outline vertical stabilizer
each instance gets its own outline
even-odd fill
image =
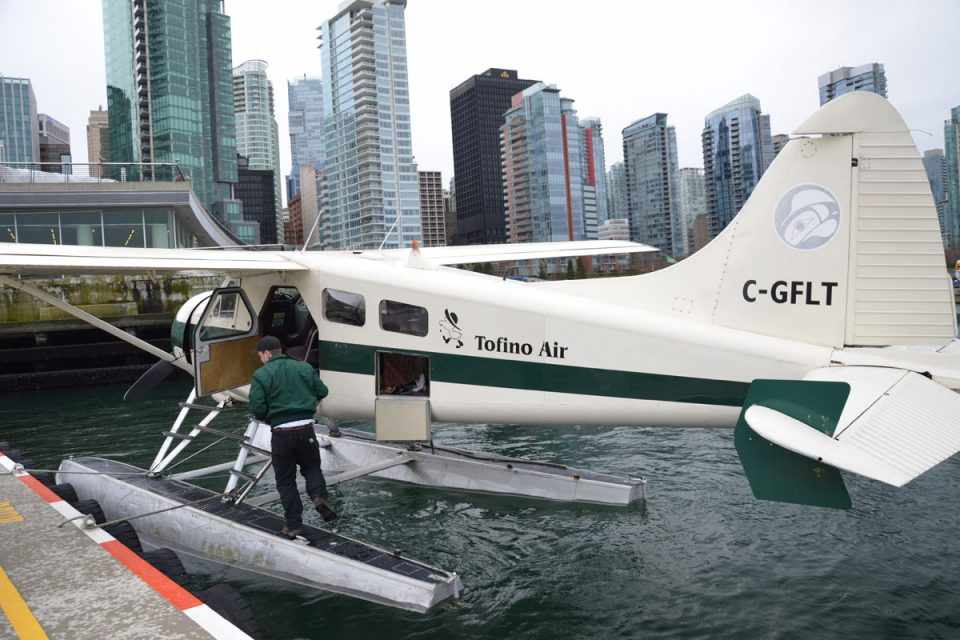
[[[851,345],[944,344],[956,334],[952,287],[946,268],[937,215],[920,157],[901,115],[882,97],[868,92],[852,92],[827,103],[793,134],[807,136],[791,140],[780,152],[733,221],[708,246],[684,261],[652,274],[602,280],[584,280],[544,285],[575,294],[757,333],[835,347]]]

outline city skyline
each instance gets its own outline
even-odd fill
[[[505,24],[497,2],[479,5],[411,0],[407,12],[414,156],[421,170],[440,170],[447,181],[453,174],[448,91],[479,70],[494,66],[521,69],[524,76],[550,80],[576,96],[581,115],[600,117],[607,132],[617,132],[644,114],[665,110],[676,128],[680,166],[702,166],[700,135],[704,116],[717,105],[748,91],[761,100],[775,132],[788,132],[819,107],[817,77],[837,67],[879,62],[886,67],[889,98],[905,117],[921,150],[943,147],[942,122],[960,101],[960,83],[943,82],[951,76],[949,25],[960,22],[960,6],[944,0],[908,10],[892,2],[881,12],[874,3],[854,2],[832,7],[828,23],[815,8],[743,2],[740,12],[724,7],[702,7],[696,23],[689,21],[690,7],[681,2],[664,7],[617,9],[615,21],[609,11],[559,13],[551,16],[552,34],[574,33],[590,42],[575,50],[524,34],[524,29],[544,17],[541,3],[501,4],[513,17]],[[106,103],[100,4],[66,5],[45,0],[27,4],[0,0],[0,21],[19,25],[0,44],[4,75],[32,78],[40,109],[60,119],[74,131],[83,131],[89,110]],[[233,64],[257,57],[268,61],[274,85],[322,71],[315,28],[337,10],[338,1],[311,2],[279,2],[268,12],[246,3],[228,2],[225,8],[233,27]],[[285,91],[278,91],[277,110],[281,147],[281,172],[286,175],[291,166]],[[30,35],[41,28],[62,33],[72,56],[47,56],[40,39]],[[628,36],[632,15],[648,17],[657,12],[657,23],[671,26],[640,41]],[[746,43],[723,37],[723,25],[735,26],[728,16],[750,14],[752,39]],[[617,135],[607,135],[604,148],[608,166],[621,159]],[[662,58],[664,42],[679,53],[665,64],[649,65],[631,61]],[[782,36],[790,23],[790,32],[816,29],[813,34],[789,43]],[[86,139],[77,135],[73,157],[86,157]],[[437,29],[437,24],[453,24],[470,21],[471,29]],[[676,48],[677,37],[686,45]]]

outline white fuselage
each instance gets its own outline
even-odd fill
[[[756,378],[800,379],[809,370],[829,364],[832,350],[572,296],[529,284],[449,268],[425,269],[360,256],[308,254],[309,272],[243,278],[242,285],[258,309],[273,285],[296,286],[318,326],[320,348],[319,371],[330,392],[321,410],[334,418],[372,419],[376,394],[375,351],[396,351],[420,354],[430,358],[430,403],[433,419],[440,422],[531,424],[611,424],[657,426],[733,426],[749,384]],[[382,330],[378,311],[382,300],[421,306],[428,311],[428,332],[422,337]],[[363,295],[366,317],[364,326],[353,326],[326,319],[321,294],[327,288]],[[458,323],[451,328],[447,312],[455,313]]]

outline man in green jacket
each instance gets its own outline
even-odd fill
[[[256,349],[263,366],[254,373],[250,386],[249,403],[251,412],[255,418],[271,426],[271,452],[277,487],[285,513],[285,525],[281,533],[293,539],[302,533],[302,516],[303,508],[296,482],[297,465],[306,481],[306,490],[317,510],[326,522],[338,517],[326,501],[327,491],[321,468],[321,459],[313,425],[318,402],[328,395],[328,390],[314,369],[308,364],[283,355],[281,342],[275,336],[266,336],[259,340]]]

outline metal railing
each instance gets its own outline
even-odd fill
[[[114,163],[30,162],[0,162],[0,183],[111,183],[134,182],[182,182],[188,179],[182,171],[177,163]]]

